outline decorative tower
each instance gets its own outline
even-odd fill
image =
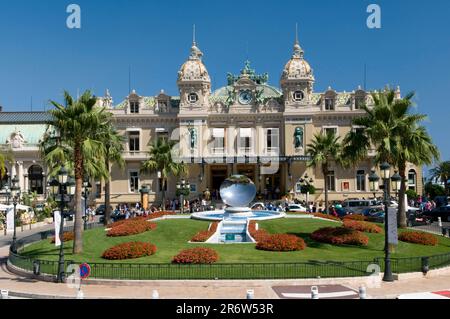
[[[311,95],[313,91],[313,85],[315,80],[313,75],[313,71],[308,62],[304,58],[304,52],[299,43],[298,38],[298,33],[296,28],[296,39],[294,47],[294,52],[291,59],[287,63],[282,74],[280,84],[284,95],[284,99],[286,108],[295,108],[301,105],[308,105],[311,99]]]
[[[202,111],[207,109],[208,105],[208,101],[211,91],[211,80],[207,70],[202,61],[203,54],[197,46],[195,39],[195,26],[194,28],[194,33],[193,42],[190,55],[187,61],[183,64],[178,73],[178,78],[177,83],[180,93],[180,112],[193,111]]]

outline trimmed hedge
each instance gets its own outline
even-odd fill
[[[413,231],[406,231],[399,234],[399,240],[405,242],[424,245],[431,246],[436,246],[438,243],[438,238],[432,234],[423,232]]]
[[[172,258],[172,263],[179,264],[211,264],[216,262],[219,260],[219,256],[217,252],[210,248],[203,248],[199,247],[197,248],[183,250],[177,255]]]
[[[381,233],[382,229],[378,226],[372,223],[362,221],[358,221],[354,220],[344,219],[343,226],[346,228],[355,230],[363,232],[374,233]]]
[[[133,259],[148,256],[155,254],[157,249],[156,246],[150,243],[138,242],[130,242],[128,243],[123,243],[115,246],[108,249],[102,254],[102,258],[109,260],[118,260]]]
[[[191,242],[205,242],[213,235],[214,235],[217,230],[219,223],[220,222],[216,222],[212,223],[208,231],[201,231],[196,234],[191,240]]]
[[[337,221],[341,221],[342,220],[338,217],[332,216],[334,215],[329,215],[321,213],[316,213],[315,212],[314,217],[326,219]]]
[[[363,221],[368,221],[368,217],[362,215],[356,214],[354,215],[347,215],[343,217],[344,222],[346,220]]]
[[[263,240],[270,235],[266,230],[262,229],[256,230],[256,221],[250,221],[248,229],[250,234],[255,240],[257,242],[259,242]]]
[[[63,242],[67,242],[75,240],[74,239],[74,232],[64,232],[63,235]],[[56,240],[55,237],[52,237],[51,239],[51,243],[54,244]]]
[[[154,223],[147,222],[145,219],[133,219],[114,227],[107,232],[107,237],[120,237],[134,235],[143,233],[147,231],[156,229],[157,225]]]
[[[294,235],[282,234],[276,234],[272,235],[265,236],[262,240],[257,242],[256,249],[268,251],[280,251],[278,252],[295,251],[303,250],[306,248],[306,244],[303,239],[298,237]]]
[[[327,243],[335,245],[348,245],[365,246],[368,244],[369,238],[361,232],[354,230],[342,227],[328,227],[319,229],[312,233],[310,237],[314,240],[320,242]]]

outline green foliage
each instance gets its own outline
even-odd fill
[[[190,194],[190,190],[188,189],[177,189],[176,194],[177,198],[178,197],[182,195],[185,197],[189,196]]]
[[[407,189],[406,194],[409,199],[417,200],[418,198],[418,194],[413,190],[408,190]]]
[[[301,189],[301,193],[304,194],[310,193],[308,194],[313,195],[316,193],[316,189],[313,185],[309,184],[307,185],[302,185]]]
[[[437,166],[430,170],[431,178],[434,178],[439,180],[444,183],[445,187],[444,187],[447,192],[447,196],[449,193],[449,189],[448,182],[450,179],[450,161],[443,161],[445,162],[438,163]]]
[[[446,194],[444,187],[440,186],[442,185],[437,185],[430,182],[428,182],[425,186],[425,191],[426,195],[430,197],[430,199],[434,199],[437,196],[445,196]]]

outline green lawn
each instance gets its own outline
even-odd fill
[[[182,249],[200,246],[212,247],[217,250],[220,256],[220,263],[293,263],[313,260],[324,261],[364,261],[383,256],[384,234],[366,234],[370,239],[367,247],[336,246],[314,242],[309,239],[309,234],[318,228],[338,225],[337,223],[319,220],[303,219],[281,219],[261,222],[259,226],[272,233],[285,233],[294,234],[305,239],[308,246],[306,250],[297,252],[269,252],[256,250],[254,244],[235,244],[225,245],[189,244],[188,241],[199,231],[207,229],[209,222],[190,220],[165,220],[157,222],[158,228],[154,231],[147,232],[136,236],[110,238],[106,236],[106,232],[101,228],[88,231],[84,233],[84,253],[80,255],[72,255],[71,250],[72,242],[66,243],[66,260],[95,263],[110,262],[101,258],[102,252],[108,248],[120,243],[132,241],[146,241],[155,244],[159,250],[155,255],[130,261],[118,261],[120,262],[145,263],[170,263],[172,257]],[[428,256],[446,253],[450,253],[450,239],[441,237],[439,246],[433,247],[411,244],[400,242],[392,257]],[[57,260],[59,251],[51,244],[49,239],[27,246],[21,255],[47,260]]]

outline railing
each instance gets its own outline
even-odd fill
[[[91,279],[145,280],[217,280],[227,280],[274,279],[295,279],[348,277],[369,276],[373,274],[374,265],[378,265],[382,272],[384,268],[384,258],[375,258],[374,260],[358,261],[310,261],[294,263],[222,263],[203,265],[154,264],[113,262],[105,263],[90,263],[91,269]],[[429,270],[442,268],[450,265],[450,253],[432,256],[399,258],[390,259],[393,273],[425,272]],[[57,276],[58,261],[43,260],[10,252],[9,263],[17,268],[32,272],[34,265],[38,264],[41,275]],[[26,245],[41,240],[46,239],[53,235],[55,231],[46,231],[21,239],[17,242],[18,252]],[[102,224],[88,224],[88,228],[102,227]],[[63,231],[72,231],[74,227],[66,227]],[[66,267],[74,262],[66,259]]]

